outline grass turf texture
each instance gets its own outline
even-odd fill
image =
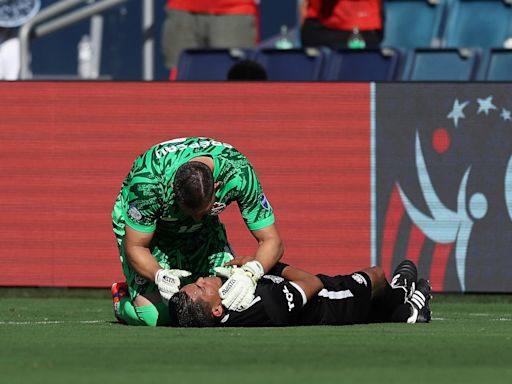
[[[180,329],[162,328],[128,327],[114,323],[108,290],[10,289],[0,289],[1,314],[0,319],[0,375],[2,383],[201,383],[330,383],[512,383],[512,295],[437,296],[432,303],[434,321],[429,324],[382,324],[330,327]]]

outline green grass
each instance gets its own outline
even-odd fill
[[[180,329],[129,327],[113,323],[110,299],[106,290],[30,290],[0,289],[0,383],[7,383],[201,383],[309,383],[512,383],[512,296],[438,296],[432,303],[434,321],[429,324],[383,324],[331,327]]]

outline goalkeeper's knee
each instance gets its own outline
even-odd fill
[[[168,308],[164,303],[156,303],[158,304],[144,306],[134,307],[138,318],[141,323],[140,325],[153,326],[168,326],[170,323],[170,319],[169,315]]]
[[[154,305],[140,306],[136,307],[129,298],[124,298],[120,300],[119,311],[119,317],[129,325],[142,326],[157,326],[170,325],[168,307],[161,303]]]

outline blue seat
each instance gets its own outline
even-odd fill
[[[384,13],[385,19],[384,36],[380,47],[394,47],[408,49],[424,47],[440,47],[440,38],[443,29],[447,6],[447,0],[432,1],[422,0],[388,0],[384,2]]]
[[[324,76],[324,80],[331,81],[389,81],[394,80],[399,66],[401,55],[398,50],[389,48],[384,48],[379,50],[340,50],[332,51],[328,59]]]
[[[453,2],[448,15],[446,28],[444,38],[444,47],[473,47],[490,48],[494,47],[501,48],[507,38],[511,36],[512,20],[512,7],[508,5],[502,0],[458,0]]]
[[[198,81],[223,81],[227,79],[227,75],[229,70],[233,65],[241,60],[252,58],[252,51],[245,49],[188,49],[182,51],[179,59],[178,66],[177,80]]]
[[[496,48],[489,51],[482,61],[481,68],[479,75],[478,80],[489,81],[512,81],[512,51],[508,49],[500,49]]]
[[[417,49],[410,52],[407,57],[402,80],[415,81],[470,81],[476,79],[478,68],[480,61],[480,52],[476,49],[454,49]]]
[[[275,81],[320,81],[322,78],[322,73],[326,58],[326,53],[323,49],[313,48],[306,48],[302,49],[289,49],[285,50],[273,49],[264,49],[257,51],[254,59],[265,67],[268,76],[268,80]]]

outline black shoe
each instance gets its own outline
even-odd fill
[[[416,323],[429,323],[431,320],[431,311],[429,305],[429,300],[427,300],[427,302],[425,306],[423,308],[419,310],[418,315],[416,321]]]
[[[429,281],[424,279],[419,279],[417,285],[416,289],[411,298],[408,300],[411,305],[412,313],[410,317],[408,318],[407,323],[426,323],[430,322],[431,318],[431,311],[429,306],[429,302],[431,298],[431,287]]]
[[[417,267],[412,261],[408,260],[403,260],[396,268],[393,275],[390,285],[393,289],[400,288],[405,291],[405,301],[411,298],[416,289],[417,275]]]

